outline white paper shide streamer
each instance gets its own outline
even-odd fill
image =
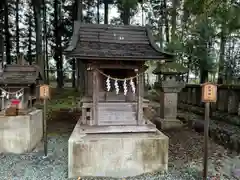
[[[123,85],[124,91],[124,95],[126,96],[128,91],[127,87],[127,83],[125,78]]]
[[[109,75],[106,81],[107,91],[109,92],[111,88],[110,79]]]
[[[118,81],[119,80],[115,79],[115,84],[114,82],[116,93],[117,94],[119,94],[119,88]]]
[[[139,74],[133,77],[129,77],[127,78],[125,77],[124,79],[120,79],[113,77],[111,77],[111,76],[104,73],[99,70],[100,73],[106,77],[106,89],[108,92],[113,88],[115,88],[116,94],[119,94],[120,92],[119,80],[121,82],[123,82],[123,87],[121,85],[121,88],[123,88],[123,91],[124,95],[126,96],[129,91],[128,87],[129,88],[131,88],[132,93],[135,94],[136,94],[136,87],[134,82],[134,78],[135,80],[139,75]],[[111,81],[114,81],[114,87],[111,86]]]
[[[18,99],[23,96],[23,92],[17,92],[16,95],[16,99]]]
[[[2,92],[1,97],[8,99],[9,99],[9,93],[2,89],[1,88]]]
[[[133,93],[135,94],[136,90],[135,85],[132,78],[131,77],[130,84],[131,88]]]

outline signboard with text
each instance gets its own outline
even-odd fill
[[[45,85],[41,85],[40,88],[40,98],[43,99],[49,99],[50,98],[50,94],[49,90],[50,92],[49,85],[43,84]]]
[[[202,102],[216,102],[217,100],[217,86],[211,83],[204,83],[202,86]]]

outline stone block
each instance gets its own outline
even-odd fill
[[[134,176],[157,170],[167,171],[168,163],[168,144],[169,140],[168,137],[156,129],[156,132],[148,133],[124,133],[90,134],[85,134],[80,131],[80,127],[76,125],[74,130],[70,137],[68,144],[68,174],[69,178],[74,178],[84,176],[95,176],[106,177],[108,176],[118,178],[129,176]]]
[[[168,119],[156,118],[155,122],[157,126],[158,127],[164,130],[168,129],[181,128],[183,125],[182,121],[181,121],[178,119]]]
[[[26,115],[16,116],[0,116],[0,153],[14,153],[19,154],[28,152],[32,151],[41,140],[43,135],[42,114],[42,110],[35,110]]]

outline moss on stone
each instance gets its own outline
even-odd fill
[[[153,72],[153,74],[184,74],[188,72],[188,68],[187,68],[180,64],[176,62],[167,62],[169,63],[159,64],[158,64],[156,68]]]

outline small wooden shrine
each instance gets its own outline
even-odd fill
[[[5,65],[1,64],[0,69],[0,73],[1,107],[1,113],[4,113],[6,115],[15,115],[27,113],[30,108],[31,110],[33,100],[37,98],[37,87],[41,81],[42,77],[39,67],[35,65],[28,65],[24,59],[22,55],[18,60],[17,64]]]
[[[144,73],[146,69],[145,62],[148,61],[153,61],[164,60],[164,62],[173,61],[173,55],[162,52],[155,43],[150,27],[132,26],[128,25],[120,26],[116,26],[101,24],[83,24],[79,22],[75,22],[73,36],[70,45],[65,51],[67,56],[76,59],[78,63],[77,70],[84,69],[84,72],[78,76],[84,76],[84,97],[81,102],[82,104],[82,118],[81,123],[83,124],[100,126],[119,125],[142,125],[146,124],[143,114],[143,108],[147,107],[148,102],[144,97]]]
[[[120,26],[116,26],[99,24],[82,24],[79,22],[75,22],[72,40],[70,45],[66,50],[66,56],[77,59],[77,75],[84,77],[84,83],[85,87],[81,86],[80,90],[84,90],[84,96],[81,101],[82,116],[77,123],[68,141],[68,177],[73,178],[84,176],[105,176],[117,178],[123,177],[134,176],[153,171],[158,170],[166,171],[168,166],[168,137],[159,131],[156,126],[144,117],[143,112],[148,105],[148,100],[144,99],[144,74],[146,69],[145,62],[150,61],[164,60],[165,62],[172,61],[173,55],[162,52],[156,45],[149,27],[131,26],[124,25]]]

